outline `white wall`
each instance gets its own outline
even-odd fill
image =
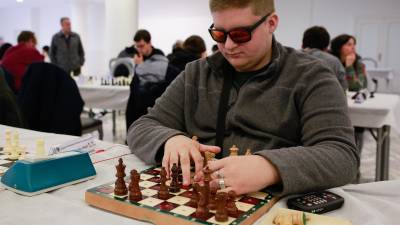
[[[51,36],[59,30],[59,17],[64,16],[71,16],[73,29],[81,34],[86,54],[87,61],[83,71],[87,74],[95,75],[107,73],[108,61],[104,46],[114,44],[105,42],[105,6],[104,1],[112,1],[118,4],[118,0],[25,0],[24,4],[16,4],[15,0],[0,0],[0,36],[6,41],[15,43],[18,33],[24,29],[34,30],[37,35],[39,43],[38,48],[50,43]],[[303,31],[313,25],[322,25],[326,27],[333,37],[342,33],[356,34],[356,22],[358,18],[375,17],[400,17],[400,0],[394,0],[302,0],[276,0],[277,13],[280,17],[280,23],[275,35],[281,43],[300,49]],[[138,27],[147,29],[152,33],[154,46],[162,49],[166,54],[170,53],[172,45],[177,39],[183,40],[193,34],[200,35],[205,40],[209,53],[211,47],[214,43],[210,37],[207,30],[212,21],[208,8],[208,0],[139,0],[138,17]],[[124,33],[114,34],[129,36],[128,40],[132,39],[131,31]],[[113,46],[122,50],[126,46],[131,45],[130,41],[123,46]],[[7,1],[9,4],[2,4]],[[136,10],[132,10],[133,15]]]

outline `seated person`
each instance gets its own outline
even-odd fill
[[[302,46],[303,52],[307,53],[325,62],[327,66],[329,66],[332,70],[336,76],[344,91],[347,89],[347,82],[345,78],[345,71],[343,66],[339,60],[334,56],[328,53],[328,48],[330,41],[330,35],[324,27],[318,26],[314,26],[309,28],[305,31],[303,35]]]
[[[176,78],[146,115],[135,121],[129,128],[127,139],[131,151],[146,163],[162,163],[169,174],[173,164],[181,164],[184,185],[191,183],[189,163],[193,162],[196,174],[193,181],[202,182],[203,153],[207,151],[215,153],[221,159],[208,162],[208,167],[212,172],[210,185],[219,187],[223,191],[234,190],[237,195],[265,189],[275,195],[283,195],[330,188],[347,184],[355,177],[360,159],[354,143],[353,131],[347,112],[347,104],[345,95],[331,70],[313,57],[282,45],[273,37],[278,25],[278,16],[275,10],[273,0],[262,1],[256,0],[209,0],[213,24],[208,28],[212,38],[217,42],[219,51],[211,56],[188,64],[183,72]],[[241,156],[228,157],[230,147],[234,144],[239,147]],[[246,148],[252,149],[254,155],[243,155]],[[198,137],[198,142],[191,139],[192,135]]]
[[[16,101],[16,98],[14,94],[8,85],[6,81],[3,69],[0,66],[0,124],[16,127],[23,127],[23,121],[22,116]]]
[[[29,65],[35,62],[43,62],[44,58],[35,47],[37,43],[36,38],[34,33],[30,31],[23,31],[19,34],[18,39],[18,45],[14,46],[7,50],[4,56],[1,65],[14,77],[15,87],[16,91],[19,91],[24,73]]]
[[[365,66],[361,61],[361,57],[357,55],[355,48],[356,44],[356,39],[352,36],[347,34],[343,34],[338,36],[331,41],[331,53],[339,59],[345,68],[345,73],[346,79],[348,83],[348,87],[349,91],[353,91],[356,92],[361,90],[367,88],[367,79],[366,75]]]
[[[204,40],[199,36],[195,35],[192,35],[184,41],[183,46],[183,48],[179,50],[176,50],[171,57],[170,62],[172,65],[179,69],[179,71],[183,71],[187,63],[191,62],[198,59],[207,57],[206,56],[206,48]]]
[[[150,33],[146,30],[138,30],[134,37],[135,46],[139,54],[134,54],[135,70],[135,76],[138,76],[141,85],[144,86],[148,82],[153,82],[151,83],[160,82],[164,82],[168,67],[168,60],[162,51],[152,46]]]

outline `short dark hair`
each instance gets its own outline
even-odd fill
[[[49,52],[50,48],[48,45],[46,45],[42,47],[42,50],[46,52]]]
[[[60,24],[62,24],[65,20],[69,20],[69,17],[62,17],[60,20]]]
[[[0,48],[0,60],[2,59],[5,53],[8,49],[12,47],[13,46],[9,43],[5,43],[1,45]]]
[[[31,41],[29,40],[33,40],[35,44],[36,42],[36,38],[34,33],[30,31],[20,31],[22,32],[18,35],[17,42],[20,43],[25,43]]]
[[[147,30],[141,29],[137,31],[134,37],[134,41],[137,42],[142,41],[140,40],[144,40],[147,44],[148,43],[151,41],[151,37],[150,33]]]
[[[214,52],[218,51],[218,47],[217,44],[214,44],[212,47],[212,51]]]
[[[185,50],[195,54],[199,56],[201,56],[202,53],[206,51],[206,46],[204,41],[200,36],[196,35],[192,35],[185,40],[183,44],[183,47]]]
[[[330,40],[330,36],[328,32],[324,27],[320,26],[314,26],[309,28],[305,31],[303,35],[302,46],[304,48],[315,48],[317,49],[324,50],[328,48]]]

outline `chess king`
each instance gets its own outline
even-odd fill
[[[128,130],[127,140],[131,151],[147,163],[162,163],[169,175],[173,163],[181,166],[184,184],[190,184],[190,163],[193,162],[196,172],[195,181],[202,181],[203,152],[216,152],[218,160],[208,162],[208,168],[212,171],[210,185],[218,187],[229,193],[230,189],[240,194],[266,189],[274,195],[283,195],[340,186],[349,182],[355,177],[359,161],[359,156],[355,146],[353,130],[347,112],[346,98],[334,74],[318,60],[291,48],[282,46],[273,35],[280,21],[272,0],[210,0],[209,4],[213,22],[209,28],[209,33],[218,46],[219,51],[205,59],[201,59],[188,64],[185,69],[158,100],[148,114],[135,121]],[[229,156],[229,147],[235,144],[239,149],[239,156]],[[246,148],[252,149],[254,155],[243,155]],[[190,139],[194,135],[198,136],[198,141]]]

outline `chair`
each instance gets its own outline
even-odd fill
[[[83,108],[84,103],[80,95],[79,90],[74,80],[64,70],[53,64],[41,62],[31,64],[24,75],[21,88],[19,92],[18,101],[29,130],[30,129],[39,131],[80,136],[82,132],[81,120],[80,118]]]
[[[123,57],[121,58],[115,58],[111,59],[109,63],[110,73],[112,77],[118,77],[122,76],[129,77],[134,75],[134,63],[132,58],[128,57]]]
[[[98,131],[100,141],[101,140],[103,140],[103,133],[102,122],[101,120],[88,117],[81,117],[82,130],[82,134],[94,132],[92,131]]]
[[[24,127],[22,116],[19,108],[17,104],[16,97],[8,85],[5,77],[4,72],[0,66],[0,124],[16,127]]]

